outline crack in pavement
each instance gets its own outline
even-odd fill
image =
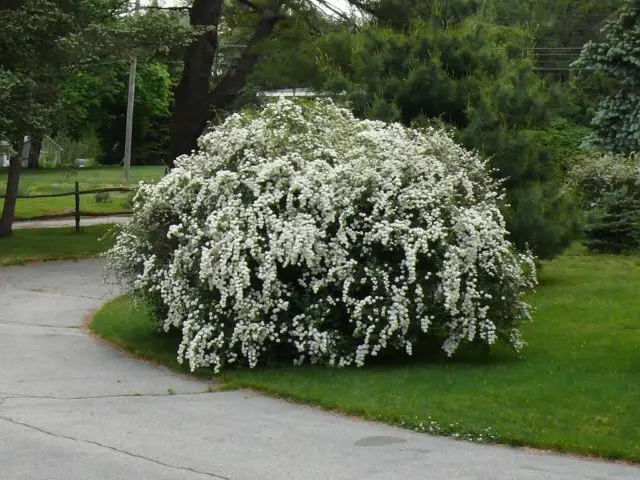
[[[45,378],[17,379],[14,381],[20,384],[37,383],[51,381],[66,381],[70,380],[74,381],[87,380],[92,380],[103,377],[93,374],[95,375],[71,375],[55,377],[53,376],[46,376]],[[158,373],[150,375],[145,373],[144,377],[148,379],[161,379],[166,378],[165,373],[170,371],[161,366],[158,366]],[[115,380],[117,383],[121,383],[121,381],[130,379],[135,380],[139,379],[143,374],[139,373],[138,374],[120,375]],[[200,379],[184,374],[176,373],[182,377],[194,382],[202,382],[206,383],[207,379]]]
[[[211,393],[215,393],[215,390],[209,391],[197,392],[171,393],[143,394],[138,393],[126,394],[98,395],[94,396],[62,397],[42,395],[32,395],[9,393],[10,394],[0,393],[0,405],[7,400],[32,399],[65,400],[83,400],[100,399],[123,398],[136,397],[140,398],[145,397],[167,397],[172,396],[174,397],[185,396],[206,395]]]
[[[208,472],[200,471],[190,467],[169,464],[149,457],[124,450],[115,447],[90,440],[85,440],[74,437],[57,434],[32,425],[9,418],[0,415],[0,419],[4,420],[7,422],[40,432],[55,438],[64,439],[81,443],[93,445],[135,458],[145,460],[165,467],[189,472],[221,480],[231,480],[229,477],[218,475]]]
[[[59,325],[41,324],[37,324],[20,322],[4,321],[0,321],[0,325],[14,325],[28,327],[54,328],[65,329],[81,329],[84,328],[80,325]]]
[[[66,293],[39,288],[30,288],[20,287],[14,284],[13,288],[14,290],[29,293],[40,293],[42,294],[59,296],[71,298],[80,298],[92,300],[106,300],[109,296],[101,296],[101,297],[86,295],[74,294]]]

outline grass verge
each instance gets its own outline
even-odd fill
[[[96,256],[110,248],[115,243],[115,235],[118,227],[111,225],[96,225],[92,226],[82,227],[80,232],[76,233],[74,228],[50,228],[18,229],[14,230],[11,237],[0,239],[0,265],[14,265],[37,261],[43,261],[86,258]]]
[[[179,338],[168,334],[158,332],[156,327],[157,323],[144,304],[137,302],[129,295],[123,295],[111,301],[95,314],[90,324],[90,330],[115,345],[139,357],[165,366],[180,373],[187,373],[206,378],[214,377],[213,370],[203,368],[191,373],[186,365],[177,363],[176,354]]]
[[[500,351],[484,361],[459,358],[449,361],[418,362],[353,369],[336,369],[312,367],[292,367],[228,370],[224,376],[228,387],[248,387],[285,397],[422,431],[478,441],[521,445],[640,462],[640,310],[640,257],[591,256],[577,249],[543,267],[540,290],[530,299],[536,308],[535,321],[522,327],[528,344],[520,359]],[[129,297],[123,297],[107,304],[96,316],[91,328],[101,336],[137,354],[175,367],[176,339],[156,333],[153,320],[144,308],[134,308]]]

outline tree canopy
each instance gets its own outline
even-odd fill
[[[446,26],[429,25],[414,18],[410,30],[374,25],[365,27],[356,35],[342,33],[325,37],[320,47],[324,54],[322,63],[328,78],[326,85],[335,91],[345,91],[356,113],[365,117],[421,125],[443,122],[456,130],[459,140],[490,157],[497,176],[504,179],[508,194],[507,221],[515,243],[523,249],[528,243],[540,257],[551,257],[564,248],[573,236],[574,225],[571,201],[563,196],[559,161],[540,147],[540,133],[553,117],[559,97],[556,87],[536,73],[534,61],[529,52],[533,41],[533,34],[526,29],[489,23],[475,15]]]
[[[20,162],[15,153],[20,150],[24,137],[28,135],[34,136],[67,126],[73,126],[73,122],[61,123],[60,119],[69,119],[83,109],[65,97],[79,72],[108,72],[115,62],[126,60],[142,51],[162,53],[177,42],[189,40],[189,27],[179,28],[164,13],[136,16],[129,15],[131,7],[125,0],[17,0],[4,5],[0,12],[0,80],[3,107],[0,113],[0,139],[9,143],[14,153],[9,174],[0,229],[0,236],[10,235],[18,187]]]

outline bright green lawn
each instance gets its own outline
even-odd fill
[[[75,180],[79,182],[81,190],[88,190],[100,188],[119,187],[125,186],[121,167],[101,167],[95,168],[67,169],[63,168],[57,169],[21,170],[19,194],[24,195],[34,195],[73,192]],[[28,199],[18,199],[16,207],[16,219],[25,219],[50,215],[73,214],[75,207],[73,196],[63,197]],[[95,194],[81,195],[81,210],[85,213],[120,213],[128,210],[126,203],[129,195],[125,193],[114,193],[110,193],[111,201],[104,203],[96,203]],[[164,166],[134,166],[131,170],[131,182],[130,186],[134,186],[141,180],[148,182],[158,181],[164,174]],[[5,194],[7,169],[0,169],[0,194]]]
[[[517,444],[640,461],[640,257],[589,256],[578,248],[543,267],[540,290],[530,298],[537,309],[534,322],[522,328],[528,344],[520,359],[501,350],[486,362],[461,359],[359,369],[301,368],[288,367],[253,370],[230,370],[224,375],[229,387],[252,387],[283,396],[425,431],[428,421],[434,421],[447,433],[482,435],[502,443]],[[98,333],[128,349],[161,362],[172,362],[176,339],[158,336],[149,315],[133,308],[126,296],[109,304],[96,317],[92,327]]]
[[[115,240],[116,227],[112,225],[97,225],[93,226],[81,227],[81,232],[75,233],[75,228],[17,229],[13,231],[12,236],[7,238],[0,238],[0,265],[20,264],[35,261],[73,259],[97,256],[112,246]]]

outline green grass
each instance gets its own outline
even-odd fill
[[[12,236],[7,238],[0,238],[0,265],[11,265],[22,264],[34,261],[43,261],[95,257],[109,248],[114,244],[117,227],[110,225],[98,225],[94,226],[81,227],[81,232],[76,233],[74,228],[17,229],[13,231]]]
[[[281,396],[423,431],[438,430],[428,426],[431,421],[440,426],[442,433],[477,439],[478,435],[501,443],[530,446],[640,462],[640,279],[640,257],[588,256],[582,249],[574,249],[565,256],[544,265],[539,289],[530,299],[536,308],[535,321],[522,327],[528,344],[520,359],[500,349],[486,361],[459,358],[452,361],[438,361],[368,367],[363,369],[297,368],[292,367],[230,370],[223,375],[229,387],[250,387]],[[155,333],[153,321],[143,309],[133,309],[129,298],[125,297],[108,304],[96,316],[92,327],[95,332],[128,349],[149,358],[175,366],[176,339]]]
[[[28,170],[23,168],[21,174],[19,191],[21,195],[34,195],[73,192],[75,180],[79,182],[81,190],[126,186],[123,178],[122,169],[118,167],[100,167],[75,169],[69,168]],[[26,219],[50,215],[73,214],[75,206],[73,196],[65,197],[26,199],[18,199],[16,206],[16,219]],[[81,210],[86,213],[105,213],[122,212],[128,210],[126,203],[129,194],[113,192],[109,203],[99,203],[95,201],[95,196],[91,194],[81,196]],[[131,170],[131,185],[135,186],[141,180],[148,182],[155,182],[164,175],[164,166],[134,166]],[[0,169],[0,194],[4,195],[7,169]]]

